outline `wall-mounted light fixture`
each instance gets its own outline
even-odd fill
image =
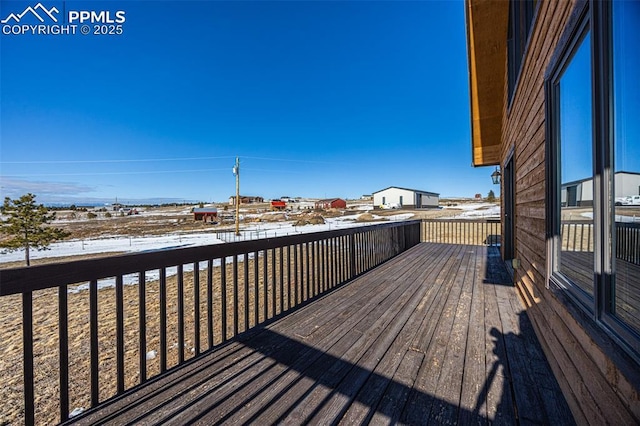
[[[491,175],[491,179],[492,177],[493,184],[499,185],[501,182],[501,173],[498,168],[497,166],[496,169]]]

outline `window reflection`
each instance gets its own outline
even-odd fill
[[[561,243],[559,257],[558,271],[573,283],[590,295],[593,295],[594,247],[593,222],[593,201],[594,197],[593,182],[592,113],[590,36],[588,32],[559,80],[559,95],[560,103],[559,120],[560,126],[559,145],[560,169],[559,173],[561,185],[560,199],[561,219],[560,228]]]
[[[614,234],[613,238],[614,304],[612,308],[617,316],[640,333],[640,119],[640,81],[638,77],[640,69],[640,50],[637,44],[640,39],[640,3],[636,2],[620,1],[613,4],[613,29],[614,139],[614,159],[615,171],[613,181]]]

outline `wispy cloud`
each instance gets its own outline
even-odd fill
[[[41,203],[47,205],[68,205],[72,204],[81,205],[99,205],[111,203],[114,199],[102,197],[93,197],[82,195],[96,190],[91,187],[71,182],[57,182],[31,181],[0,176],[0,204],[5,197],[16,198],[27,193],[34,193],[37,197],[37,203]],[[148,205],[172,203],[192,202],[181,198],[166,198],[158,197],[156,198],[119,198],[119,202],[129,205]]]
[[[3,197],[16,197],[28,193],[32,193],[41,196],[66,196],[70,195],[75,196],[93,191],[95,189],[88,186],[72,182],[56,182],[34,181],[0,176],[0,193]]]

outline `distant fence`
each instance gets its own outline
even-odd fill
[[[583,251],[594,252],[593,221],[589,220],[574,220],[572,221],[562,221],[560,225],[561,247],[559,248],[563,251],[581,252]]]
[[[420,243],[420,221],[405,221],[250,241],[163,250],[70,262],[0,270],[0,301],[5,308],[0,314],[4,329],[0,331],[0,354],[6,368],[2,373],[10,375],[11,382],[2,384],[9,393],[0,404],[20,414],[8,423],[49,424],[69,419],[70,407],[93,407],[191,359],[241,333],[295,308]]]
[[[421,241],[426,242],[478,245],[499,246],[501,242],[501,223],[499,219],[486,219],[476,220],[454,219],[423,219],[421,229]]]
[[[615,222],[616,236],[616,257],[636,265],[640,265],[640,223],[635,223]]]
[[[577,221],[563,221],[561,224],[561,250],[573,252],[594,252],[594,233],[593,222],[589,220],[579,220]],[[640,223],[615,222],[615,255],[617,259],[623,260],[636,265],[640,265]]]

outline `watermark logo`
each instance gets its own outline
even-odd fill
[[[55,7],[48,9],[39,2],[35,7],[28,6],[22,13],[17,14],[11,13],[4,19],[0,21],[0,23],[4,24],[8,24],[12,21],[15,23],[20,23],[21,20],[25,15],[30,14],[36,17],[41,23],[45,23],[45,19],[41,16],[43,15],[47,16],[55,23],[59,22],[56,16],[60,11]]]
[[[126,12],[122,10],[70,10],[62,17],[59,10],[56,6],[48,8],[40,2],[33,6],[29,6],[20,12],[14,11],[0,20],[2,35],[8,36],[31,35],[121,35],[124,31],[123,25],[126,21]]]

